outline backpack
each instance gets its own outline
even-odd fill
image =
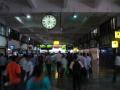
[[[79,62],[80,61],[74,61],[73,70],[73,74],[76,75],[80,75],[81,73],[82,68]]]

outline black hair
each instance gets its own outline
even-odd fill
[[[85,52],[84,54],[83,52],[83,56],[86,56]]]
[[[43,71],[43,66],[37,65],[36,67],[35,65],[33,72],[33,76],[38,77],[38,76],[42,75]]]
[[[73,53],[73,58],[75,61],[78,57],[76,53],[74,55]]]
[[[83,56],[83,53],[80,53],[81,56]]]
[[[11,56],[11,60],[13,61],[17,61],[15,60],[19,57],[17,56]]]
[[[88,54],[87,52],[87,56],[90,56],[89,52]]]

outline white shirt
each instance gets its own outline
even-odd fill
[[[87,60],[86,61],[88,68],[89,68],[93,67],[91,65],[91,61],[92,61],[90,56],[87,56],[86,58]]]
[[[34,69],[33,64],[31,61],[26,61],[28,62],[25,62],[23,69],[26,71],[24,72],[29,72],[29,75],[31,75],[33,71],[33,67]]]
[[[20,65],[23,69],[26,64],[26,62],[27,62],[25,58],[22,58],[19,62]]]
[[[120,66],[120,56],[116,56],[115,63],[116,66]]]
[[[62,54],[58,53],[57,55],[56,53],[56,60],[57,62],[61,62],[62,58]]]
[[[80,60],[84,66],[87,71],[88,69],[87,58],[83,56],[81,56]]]
[[[79,56],[78,59],[80,60],[84,67],[86,67],[87,63],[86,65],[86,58],[83,56]]]

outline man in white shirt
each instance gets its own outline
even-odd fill
[[[59,73],[61,65],[62,55],[60,51],[55,55],[55,56],[57,64],[57,66],[58,78],[60,75],[60,71]]]
[[[25,75],[24,81],[28,80],[31,75],[32,75],[34,67],[32,61],[31,60],[31,56],[27,56],[26,59],[27,60],[24,64],[23,69],[24,69],[26,74]]]
[[[120,54],[119,52],[116,56],[114,65],[115,67],[114,68],[113,79],[113,83],[115,83],[116,82],[118,73],[120,73]]]
[[[87,69],[87,77],[90,78],[90,76],[92,73],[92,65],[91,64],[92,60],[88,52],[86,57]]]

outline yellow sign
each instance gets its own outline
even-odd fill
[[[79,49],[77,48],[73,48],[73,52],[79,52]]]
[[[120,31],[115,31],[115,38],[120,38]]]
[[[112,48],[118,48],[119,46],[119,42],[117,41],[112,41]]]
[[[59,41],[54,41],[53,44],[55,45],[59,45]]]

